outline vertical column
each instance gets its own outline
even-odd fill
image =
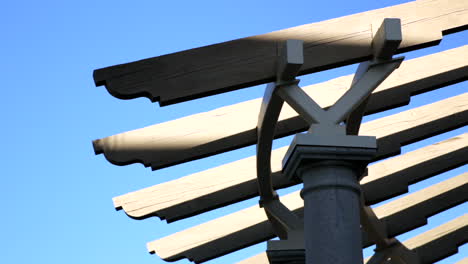
[[[299,175],[303,181],[304,187],[301,193],[304,200],[304,231],[306,255],[306,264],[312,264],[330,263],[339,264],[362,264],[362,249],[359,208],[360,204],[360,190],[357,173],[352,164],[348,162],[332,161],[323,161],[314,163],[299,169]]]
[[[342,135],[328,133],[318,133],[314,134],[297,134],[292,143],[283,161],[283,174],[292,180],[302,181],[304,185],[301,194],[304,201],[304,222],[305,264],[363,264],[362,249],[362,241],[360,223],[360,197],[361,193],[359,181],[367,165],[376,154],[376,141],[374,137]]]

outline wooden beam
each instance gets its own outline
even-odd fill
[[[465,214],[459,217],[421,234],[407,240],[403,244],[409,249],[417,253],[420,259],[420,264],[430,264],[443,259],[458,252],[458,247],[462,245],[468,241],[468,214]]]
[[[459,246],[467,242],[468,234],[468,213],[455,219],[415,237],[403,242],[404,245],[418,254],[421,259],[421,264],[430,264],[456,253]],[[270,264],[266,255],[264,252],[237,263],[239,264]],[[468,264],[468,258],[465,258],[456,264]],[[364,262],[367,263],[368,259]]]
[[[161,168],[235,149],[256,143],[256,135],[257,117],[260,109],[261,99],[256,99],[237,104],[163,123],[97,140],[93,143],[96,154],[104,153],[107,159],[113,164],[124,165],[139,162],[154,169]],[[468,64],[465,58],[468,56],[468,45],[462,47],[406,61],[378,87],[371,97],[366,110],[366,115],[409,103],[411,95],[417,94],[468,79]],[[353,76],[349,75],[304,88],[307,93],[323,107],[330,107],[350,86]],[[280,137],[306,130],[308,126],[297,114],[293,109],[285,104],[276,131],[276,137]]]
[[[236,250],[273,238],[274,234],[263,210],[257,206],[248,208],[194,227],[163,238],[159,240],[148,243],[148,251],[156,253],[166,261],[174,261],[185,257],[198,263],[221,256]],[[377,216],[387,223],[387,233],[392,237],[426,224],[428,217],[464,202],[468,199],[468,172],[432,186],[381,206],[374,210]],[[295,211],[298,215],[302,215],[303,203],[298,191],[281,198],[282,202],[290,209]],[[364,234],[363,239],[364,248],[373,244]]]
[[[468,171],[457,176],[405,196],[401,198],[387,203],[374,209],[375,214],[381,219],[385,219],[387,226],[387,231],[390,237],[393,237],[406,232],[427,224],[427,219],[433,215],[465,202],[468,200]],[[365,247],[375,244],[364,235],[363,242]]]
[[[398,5],[291,28],[260,35],[193,49],[106,68],[95,70],[94,79],[97,86],[104,85],[112,95],[122,99],[129,99],[139,97],[147,97],[152,101],[159,101],[161,105],[165,105],[264,83],[274,80],[277,43],[289,39],[299,39],[304,41],[304,52],[305,62],[301,69],[300,74],[312,73],[369,59],[372,53],[371,45],[373,28],[378,27],[385,17],[395,17],[401,19],[403,39],[398,52],[413,50],[439,43],[443,35],[464,29],[468,24],[468,2],[464,0],[420,0]]]
[[[139,219],[154,216],[158,216],[170,222],[258,195],[257,190],[255,156],[244,159],[201,172],[173,181],[150,187],[114,198],[114,204],[116,208],[123,208],[129,216]],[[375,135],[378,139],[380,158],[399,153],[399,146],[468,124],[468,93],[432,104],[402,112],[363,124],[361,130],[364,135]],[[463,135],[461,141],[465,144],[448,144],[447,148],[438,153],[446,153],[439,158],[443,162],[431,164],[424,164],[425,168],[431,169],[437,174],[436,166],[441,171],[465,162],[468,155],[457,155],[468,152],[466,139]],[[275,188],[291,186],[291,182],[287,181],[281,174],[281,161],[287,148],[285,147],[272,151],[272,157],[273,183]],[[368,183],[371,189],[379,189],[378,193],[387,193],[380,185],[384,179],[380,179],[377,184]],[[427,151],[419,154],[420,160],[434,158]],[[369,196],[370,201],[377,201],[375,197]],[[369,178],[363,178],[366,182]],[[450,154],[450,150],[455,153]]]

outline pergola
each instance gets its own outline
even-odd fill
[[[96,140],[92,143],[97,154],[103,154],[112,164],[123,165],[139,162],[155,170],[257,144],[257,155],[113,198],[115,208],[124,210],[128,216],[140,220],[156,216],[170,223],[260,195],[260,205],[238,211],[147,244],[150,253],[156,253],[165,260],[172,261],[184,258],[200,263],[278,236],[280,241],[269,241],[266,253],[246,259],[243,263],[362,263],[361,247],[377,244],[376,254],[365,263],[432,263],[457,252],[457,248],[468,240],[468,215],[464,215],[406,241],[397,241],[396,236],[426,224],[428,217],[468,201],[468,172],[374,208],[370,206],[408,192],[408,186],[465,164],[468,160],[468,133],[399,156],[401,147],[468,124],[468,93],[360,124],[362,117],[408,104],[412,96],[445,87],[468,79],[468,45],[414,59],[404,60],[393,55],[438,44],[445,35],[468,29],[468,0],[419,0],[408,3],[255,36],[95,70],[94,79],[97,86],[104,85],[112,96],[122,99],[145,97],[163,106],[270,82],[263,97]],[[360,62],[357,73],[301,88],[295,77]],[[292,146],[271,150],[272,139],[296,134]],[[295,192],[278,198],[275,190],[296,185],[304,182],[303,193]]]

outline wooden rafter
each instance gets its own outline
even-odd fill
[[[439,260],[456,253],[459,245],[466,243],[468,236],[468,214],[464,215],[426,232],[408,240],[403,243],[406,247],[412,250],[422,257],[421,264],[428,264],[433,263]],[[269,264],[267,257],[265,253],[262,253],[237,263],[240,264]],[[468,258],[465,258],[456,264],[464,264],[468,263]],[[364,261],[367,262],[368,259]]]
[[[255,169],[255,157],[250,157],[242,160],[227,164],[205,171],[188,176],[178,180],[147,188],[114,198],[114,205],[118,208],[123,208],[127,214],[135,218],[143,218],[154,215],[172,221],[227,204],[252,197],[257,195],[257,189]],[[398,153],[400,145],[404,145],[413,142],[418,139],[426,138],[439,133],[462,126],[468,122],[468,94],[464,94],[429,105],[405,111],[400,113],[363,124],[361,130],[363,134],[378,136],[380,158]],[[274,183],[276,188],[286,187],[292,184],[281,176],[281,161],[287,148],[281,148],[272,152],[272,164],[274,172]],[[467,143],[463,140],[465,144],[457,145],[465,152]],[[464,156],[457,156],[456,161]],[[174,190],[182,190],[182,194]]]
[[[256,136],[257,114],[260,108],[261,100],[256,99],[179,119],[127,132],[94,141],[95,152],[104,154],[109,161],[118,165],[124,165],[136,162],[140,162],[155,169],[165,167],[235,149],[256,143]],[[468,45],[458,48],[406,61],[376,89],[369,101],[366,114],[371,114],[408,103],[411,95],[417,94],[468,79],[468,66],[464,55],[468,52]],[[324,108],[333,104],[349,87],[354,76],[349,75],[318,84],[305,87],[305,91]],[[277,128],[277,138],[305,130],[308,126],[291,107],[285,106],[282,112]]]
[[[402,21],[403,41],[400,46],[400,52],[437,44],[442,39],[442,35],[464,29],[468,24],[468,2],[464,0],[420,0],[393,6],[374,10],[316,23],[309,24],[265,34],[184,51],[96,70],[93,75],[96,85],[105,85],[109,92],[118,98],[127,99],[144,96],[164,105],[272,81],[275,75],[275,60],[278,42],[287,39],[299,39],[305,42],[305,62],[299,74],[305,74],[363,61],[371,57],[372,25],[380,25],[383,17],[399,17]]]
[[[185,257],[198,262],[202,262],[274,237],[273,231],[262,209],[255,206],[234,213],[155,241],[148,243],[149,252],[155,252],[162,258],[169,261],[177,260]],[[427,218],[439,212],[450,208],[468,200],[468,172],[447,180],[378,207],[375,210],[376,215],[383,221],[387,222],[387,232],[392,237],[426,224]],[[283,204],[301,216],[303,203],[298,191],[282,197]],[[364,234],[363,239],[363,248],[373,244]]]

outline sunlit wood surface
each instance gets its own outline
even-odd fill
[[[120,165],[140,162],[155,169],[165,167],[235,149],[256,143],[256,129],[258,114],[260,108],[261,100],[256,99],[163,123],[119,134],[95,141],[94,146],[96,153],[103,153],[110,162]],[[468,51],[468,45],[453,49],[406,61],[379,86],[371,97],[366,111],[367,115],[408,103],[411,95],[439,88],[445,85],[468,79],[468,66],[466,62],[466,55]],[[305,87],[306,92],[323,107],[330,107],[350,86],[353,76],[349,75],[318,84]],[[278,137],[287,135],[306,130],[307,125],[297,114],[293,109],[285,105],[278,124],[276,133]]]
[[[299,39],[305,42],[304,56],[305,62],[301,69],[301,74],[314,72],[354,63],[368,59],[372,53],[370,46],[373,32],[380,26],[383,18],[390,17],[400,18],[402,22],[403,41],[400,46],[400,51],[407,51],[438,43],[442,39],[442,35],[454,32],[468,25],[468,2],[464,0],[421,0],[310,24],[194,49],[97,70],[93,73],[96,85],[105,85],[109,92],[118,98],[127,99],[144,96],[163,105],[273,81],[276,73],[275,62],[278,42],[288,39]]]

